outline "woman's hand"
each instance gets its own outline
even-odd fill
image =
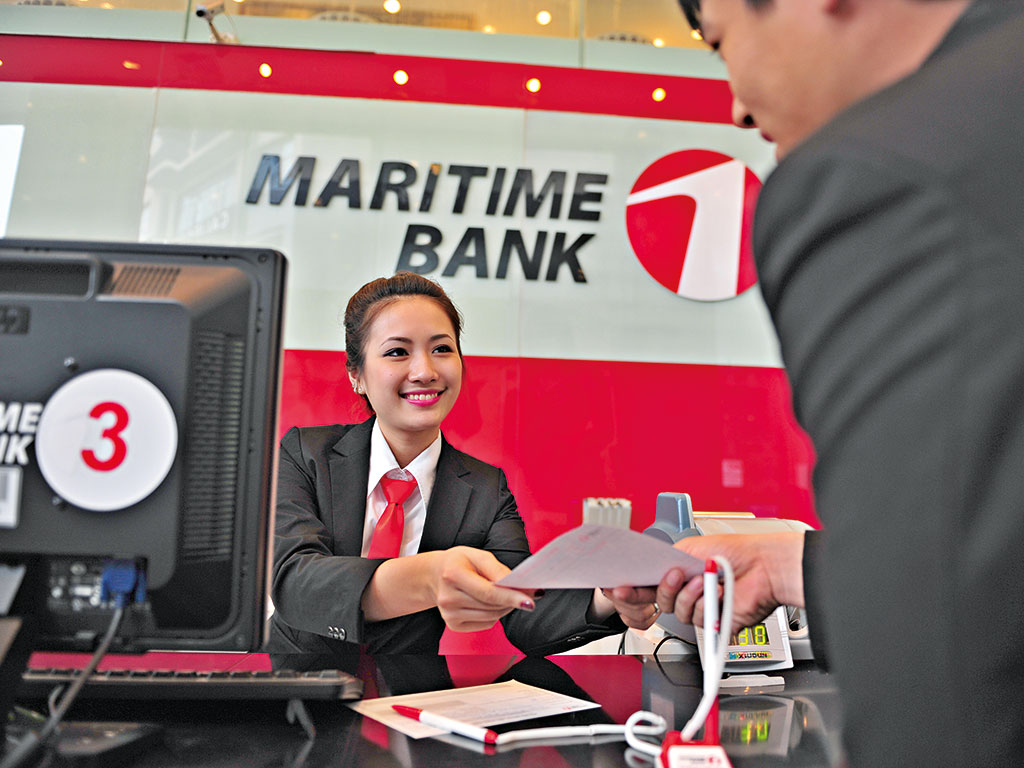
[[[654,624],[661,612],[655,598],[655,587],[618,587],[613,589],[596,589],[589,615],[601,622],[616,611],[622,620],[627,627],[643,630]]]
[[[435,602],[448,627],[455,631],[466,632],[477,631],[490,628],[502,617],[515,609],[535,610],[534,598],[523,592],[498,586],[493,583],[507,574],[510,570],[487,551],[461,546],[437,553],[434,565],[434,587]]]
[[[534,597],[529,593],[497,586],[493,583],[508,573],[509,569],[487,551],[460,546],[446,550],[432,551],[386,560],[376,570],[363,595],[362,607],[366,621],[379,621],[437,607],[448,626],[455,631],[467,632],[487,629],[513,609],[534,610]]]

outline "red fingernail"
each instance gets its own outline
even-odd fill
[[[535,606],[533,602],[525,598],[520,604],[520,608],[524,610],[531,611],[535,610]]]

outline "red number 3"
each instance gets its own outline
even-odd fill
[[[128,412],[121,404],[107,401],[96,405],[90,412],[90,417],[97,419],[108,413],[114,413],[116,420],[114,425],[105,429],[100,436],[110,441],[113,445],[113,453],[107,460],[99,460],[91,449],[83,450],[81,454],[84,461],[91,469],[104,472],[116,469],[124,460],[127,454],[127,447],[120,435],[127,426],[129,421]]]

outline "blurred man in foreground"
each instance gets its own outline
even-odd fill
[[[834,670],[843,697],[845,745],[851,766],[923,765],[968,766],[1018,764],[1024,755],[1024,720],[1020,717],[1024,675],[1024,509],[1024,2],[1009,0],[680,0],[683,11],[730,70],[736,124],[758,129],[778,146],[780,163],[763,187],[754,223],[754,248],[763,294],[778,334],[798,418],[817,448],[814,490],[824,533],[690,538],[676,545],[696,555],[725,554],[737,568],[737,625],[753,623],[781,603],[807,605],[816,657]],[[701,585],[673,573],[659,586],[657,602],[685,622],[702,620]]]

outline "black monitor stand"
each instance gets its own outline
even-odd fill
[[[20,613],[17,597],[22,587],[26,570],[23,566],[0,565],[0,599],[6,604],[0,605],[0,744],[6,743],[6,732],[9,713],[13,708],[18,688],[34,644],[35,626],[31,618]]]
[[[7,714],[13,705],[16,693],[33,647],[34,637],[34,623],[26,616],[19,616],[19,606],[16,599],[23,582],[26,570],[24,566],[9,566],[0,564],[0,607],[0,744],[2,744],[7,722]]]
[[[13,706],[18,688],[32,649],[34,633],[31,619],[15,616],[0,617],[0,744],[3,743],[7,722],[7,715]]]
[[[10,749],[10,742],[7,738],[9,714],[14,708],[19,687],[37,638],[35,621],[19,609],[18,596],[31,591],[31,577],[25,578],[26,568],[0,565],[0,595],[13,596],[10,606],[0,606],[7,611],[0,611],[0,762],[6,757],[5,743]],[[103,723],[65,722],[58,733],[54,735],[57,751],[71,758],[111,756],[118,752],[137,751],[156,738],[162,729],[157,725],[142,723]],[[24,765],[35,765],[34,747],[30,752]],[[24,738],[24,734],[11,734],[17,738]]]

